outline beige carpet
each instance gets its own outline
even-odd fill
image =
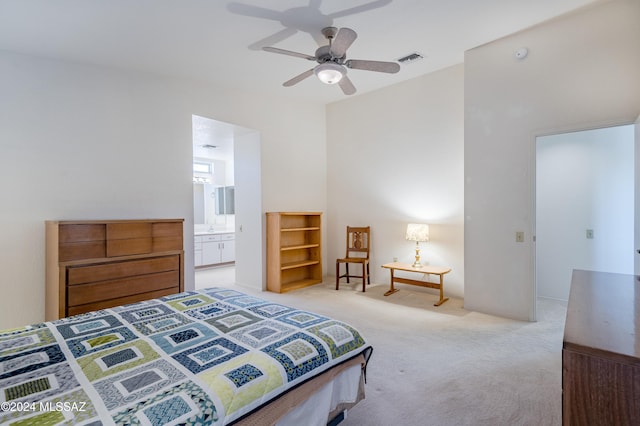
[[[432,306],[437,299],[434,291],[399,284],[400,291],[388,297],[383,296],[388,284],[371,284],[363,294],[359,284],[341,284],[340,291],[335,291],[333,281],[285,294],[263,293],[240,287],[238,289],[270,300],[332,316],[347,322],[358,328],[373,346],[374,351],[368,370],[365,400],[351,410],[342,425],[349,426],[431,425],[436,426],[457,425],[561,425],[561,349],[566,303],[543,299],[538,300],[539,321],[535,323],[513,321],[464,310],[460,299],[451,299],[440,307]],[[228,281],[202,276],[197,286],[233,285]]]

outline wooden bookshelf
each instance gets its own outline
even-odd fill
[[[301,288],[322,282],[321,212],[267,212],[267,290],[280,293]]]

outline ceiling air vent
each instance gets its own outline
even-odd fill
[[[396,61],[402,64],[416,62],[414,61],[420,60],[424,58],[424,56],[416,52],[410,54],[400,58]]]

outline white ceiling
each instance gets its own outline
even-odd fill
[[[36,55],[195,79],[232,89],[260,92],[268,96],[283,96],[324,103],[336,101],[346,97],[337,86],[325,86],[313,76],[292,87],[282,88],[283,82],[312,67],[314,63],[303,59],[265,52],[259,48],[268,45],[312,55],[317,47],[321,29],[326,26],[350,27],[360,35],[347,52],[350,59],[393,61],[412,52],[420,52],[426,59],[402,66],[400,72],[393,75],[349,69],[349,75],[360,94],[463,62],[464,51],[584,6],[605,0],[254,0],[232,1],[210,0],[0,0],[0,49]]]
[[[234,141],[239,132],[243,132],[244,128],[235,125],[204,117],[193,115],[192,122],[193,156],[199,158],[207,158],[233,162],[234,156]],[[215,146],[215,148],[209,148],[204,146],[206,145]]]

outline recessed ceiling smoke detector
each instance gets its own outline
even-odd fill
[[[522,47],[516,51],[514,55],[516,59],[523,60],[527,57],[528,53],[528,49],[526,47]]]
[[[424,58],[424,56],[416,52],[415,52],[398,59],[397,62],[404,64],[407,63],[411,63],[420,60]]]

